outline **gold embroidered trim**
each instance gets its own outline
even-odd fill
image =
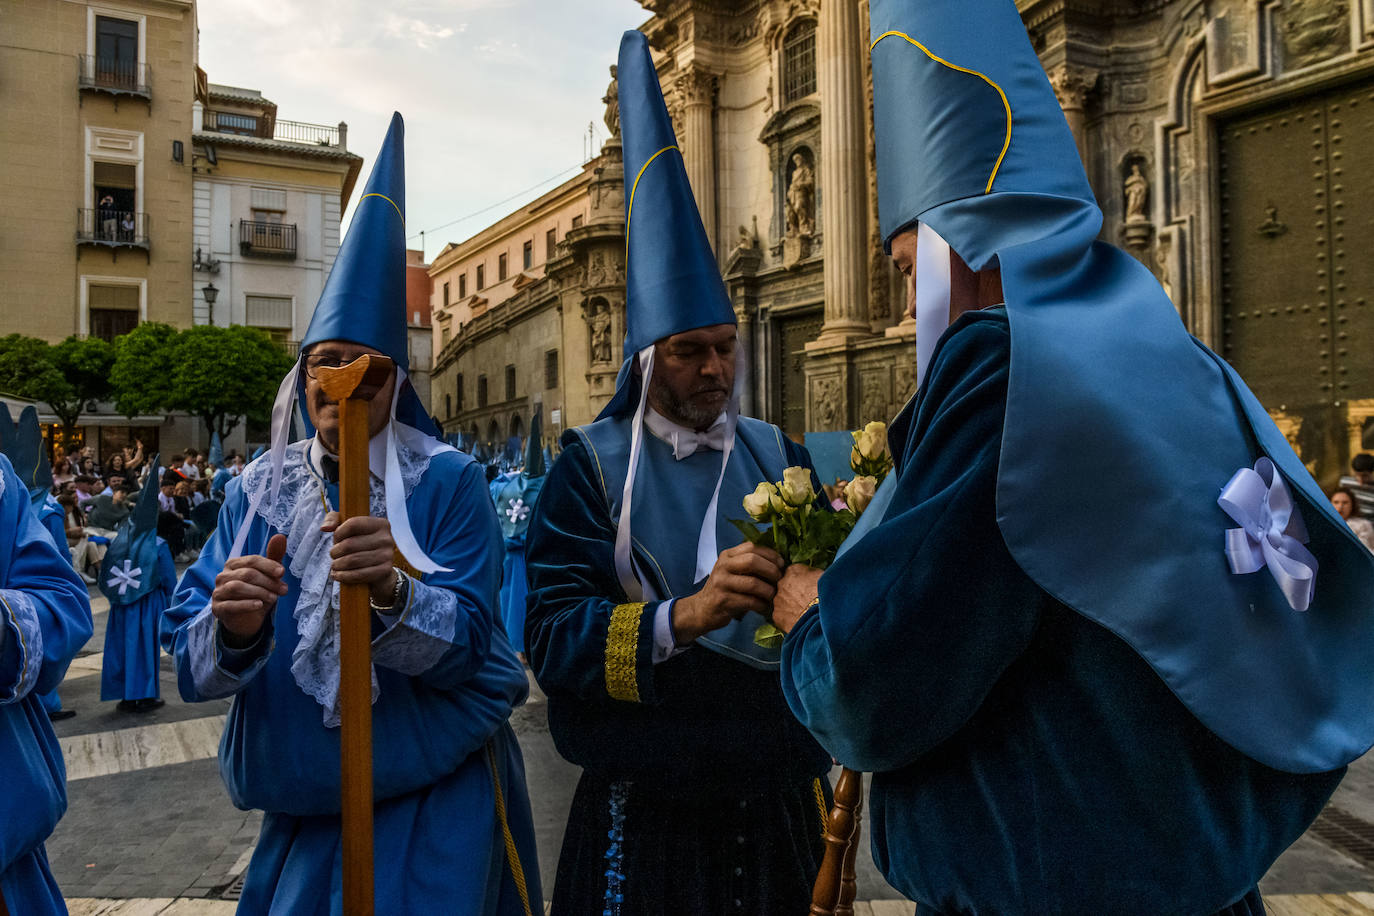
[[[641,702],[637,682],[637,653],[639,638],[639,627],[645,603],[621,604],[613,609],[609,625],[605,654],[605,681],[608,694],[615,699],[631,702]]]
[[[815,798],[820,818],[821,835],[824,837],[828,826],[828,818],[829,812],[825,803],[823,790],[820,778],[818,776],[813,783]]]
[[[998,84],[983,73],[954,64],[934,54],[925,45],[903,32],[895,30],[889,30],[878,36],[870,45],[870,51],[881,41],[891,35],[902,38],[923,52],[932,60],[951,69],[978,77],[996,90],[1000,97],[1006,113],[1006,125],[1004,142],[999,156],[989,177],[984,193],[990,193],[995,179],[1009,148],[1011,140],[1013,123],[1012,110],[1005,92]]]

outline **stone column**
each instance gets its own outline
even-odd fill
[[[714,251],[717,246],[715,189],[715,150],[712,117],[716,85],[716,75],[693,65],[677,78],[677,87],[683,101],[683,117],[682,134],[679,138],[688,177],[702,217],[708,239]]]
[[[815,346],[824,347],[872,334],[867,305],[869,285],[866,154],[865,141],[863,56],[866,42],[860,27],[860,9],[854,0],[830,0],[821,4],[817,34],[817,87],[822,103],[819,189],[824,258],[824,326]]]
[[[1049,75],[1052,88],[1074,136],[1080,157],[1087,169],[1087,154],[1084,127],[1087,98],[1096,88],[1099,80],[1099,71],[1065,64],[1055,68]]]

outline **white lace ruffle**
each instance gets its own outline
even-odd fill
[[[456,628],[458,597],[451,589],[430,586],[411,578],[409,601],[397,623],[375,642],[373,652],[374,663],[411,676],[416,676],[432,668],[451,646]]]
[[[262,496],[258,511],[270,527],[287,536],[287,569],[301,581],[294,613],[299,640],[292,654],[291,672],[299,688],[322,705],[324,725],[336,728],[340,723],[339,690],[339,584],[330,578],[333,535],[319,530],[327,510],[322,483],[308,466],[309,440],[287,446],[278,499],[271,504],[264,493],[270,485],[270,463],[259,459],[244,471],[243,492],[250,506],[261,492]],[[431,458],[398,442],[397,455],[407,500],[428,468]],[[371,481],[370,514],[377,517],[387,517],[385,486],[374,477]],[[374,669],[372,679],[372,700],[376,701],[379,691]]]
[[[6,641],[18,639],[20,661],[17,681],[12,685],[0,684],[0,704],[13,702],[26,696],[34,687],[38,679],[43,661],[43,639],[37,611],[32,598],[21,590],[0,589],[0,627],[10,626],[10,632],[5,634]]]

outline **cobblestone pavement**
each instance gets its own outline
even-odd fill
[[[122,713],[99,699],[99,664],[108,605],[95,592],[96,633],[75,663],[60,691],[64,704],[79,715],[56,726],[69,770],[69,810],[46,846],[54,872],[76,916],[184,916],[230,912],[236,883],[247,864],[262,815],[233,808],[220,782],[215,754],[228,702],[185,704],[178,698],[170,658],[162,659],[161,681],[166,707],[147,714]],[[1280,858],[1260,885],[1274,914],[1374,913],[1374,759],[1373,755],[1354,764],[1321,821]],[[564,824],[579,771],[558,756],[548,735],[543,697],[534,687],[530,701],[511,720],[524,752],[544,886],[551,889]],[[865,838],[858,865],[860,898],[872,903],[859,911],[862,916],[895,916],[913,911],[875,870]]]

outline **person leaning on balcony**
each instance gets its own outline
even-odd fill
[[[101,238],[114,240],[118,227],[118,213],[115,208],[115,202],[113,196],[107,193],[100,198],[98,212],[101,223]]]

